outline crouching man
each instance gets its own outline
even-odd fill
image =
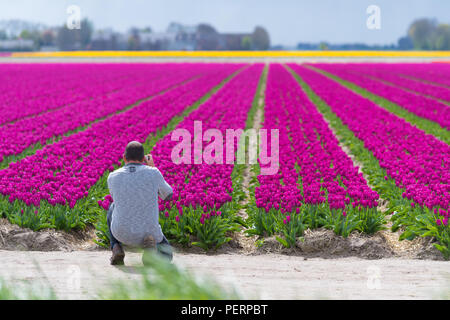
[[[142,144],[136,141],[132,141],[127,145],[124,155],[124,166],[109,174],[107,181],[108,187],[113,200],[106,215],[110,234],[112,254],[110,261],[112,265],[123,265],[125,254],[121,244],[144,248],[143,260],[144,264],[149,252],[155,249],[172,261],[172,250],[160,227],[159,219],[158,196],[167,201],[172,198],[173,190],[166,182],[161,173],[154,165],[151,155],[145,156]]]

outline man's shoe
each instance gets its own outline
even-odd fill
[[[121,245],[119,244],[115,244],[112,250],[112,256],[110,259],[111,265],[124,265],[124,261],[125,253]]]
[[[156,248],[156,243],[155,239],[151,236],[148,236],[144,238],[143,243],[143,248],[146,249],[152,249]]]

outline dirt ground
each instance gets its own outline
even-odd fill
[[[282,299],[437,299],[450,297],[450,262],[442,260],[442,256],[432,245],[431,239],[419,239],[399,242],[397,235],[385,229],[372,236],[353,233],[346,239],[336,235],[330,230],[323,229],[311,230],[307,229],[295,249],[286,249],[273,238],[268,238],[258,247],[252,239],[239,234],[216,252],[205,254],[202,249],[196,247],[185,249],[177,247],[174,259],[175,264],[203,277],[211,278],[227,288],[235,288],[243,298]],[[105,290],[112,281],[120,279],[136,279],[140,278],[141,253],[127,252],[125,269],[109,266],[110,251],[99,248],[92,240],[95,236],[95,229],[89,228],[84,232],[66,232],[51,230],[31,231],[9,223],[6,219],[0,219],[0,279],[13,286],[20,286],[24,281],[52,287],[60,299],[92,299],[101,289]]]
[[[450,262],[444,261],[429,239],[419,239],[399,245],[397,241],[393,243],[380,232],[373,236],[369,236],[353,233],[346,239],[335,235],[331,230],[319,229],[313,231],[307,230],[295,249],[285,249],[274,238],[268,238],[260,247],[250,246],[241,237],[237,237],[214,253],[205,253],[199,248],[175,248],[174,264],[199,276],[210,278],[227,288],[235,288],[243,298],[252,299],[435,299],[450,297]],[[138,279],[140,275],[141,253],[127,252],[124,268],[109,266],[110,251],[101,249],[92,241],[94,230],[89,230],[83,233],[68,233],[52,230],[36,232],[13,225],[2,218],[0,222],[0,279],[13,286],[20,286],[24,281],[53,288],[59,299],[93,299],[100,290],[105,290],[115,280]]]
[[[215,280],[226,288],[235,288],[244,298],[283,299],[431,299],[448,298],[450,285],[450,263],[442,261],[391,259],[370,260],[351,257],[338,259],[306,258],[276,254],[255,255],[227,254],[210,255],[176,253],[173,262],[199,276],[211,278]],[[89,299],[94,298],[99,289],[105,289],[113,281],[120,279],[138,279],[142,256],[138,253],[127,253],[124,267],[116,267],[108,265],[109,251],[38,252],[14,251],[0,251],[0,276],[11,285],[20,285],[23,280],[44,283],[51,286],[60,299]]]

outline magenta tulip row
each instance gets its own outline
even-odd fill
[[[375,94],[393,102],[399,105],[405,109],[419,116],[435,122],[442,126],[443,128],[450,129],[450,106],[436,100],[404,90],[398,87],[387,84],[370,78],[360,73],[354,73],[355,68],[347,65],[333,64],[315,64],[314,66],[331,73],[343,79],[351,82]]]
[[[61,64],[39,65],[26,64],[15,66],[13,73],[8,65],[1,65],[6,73],[1,79],[2,93],[0,93],[0,125],[54,110],[58,110],[66,106],[70,107],[73,103],[87,102],[94,97],[100,97],[106,94],[119,90],[124,87],[134,85],[160,76],[168,65],[134,65],[112,64],[91,65],[81,64]],[[15,69],[20,67],[19,71]]]
[[[74,103],[49,112],[2,126],[0,133],[0,163],[5,156],[16,155],[20,153],[30,146],[38,142],[44,145],[49,138],[58,136],[86,125],[95,120],[111,115],[131,105],[141,99],[146,98],[196,76],[203,76],[203,71],[211,70],[200,65],[195,68],[188,65],[181,66],[168,65],[155,67],[145,67],[140,70],[133,79],[117,81],[121,88],[106,95],[102,91],[102,86],[98,86],[99,94],[95,98]]]
[[[8,168],[0,171],[0,194],[9,195],[9,202],[19,198],[28,205],[39,205],[41,200],[47,200],[51,205],[60,204],[69,204],[72,208],[78,200],[88,195],[88,191],[107,170],[113,170],[113,164],[120,164],[124,148],[129,141],[135,140],[144,142],[150,134],[154,134],[165,126],[173,117],[181,114],[185,109],[203,96],[215,86],[242,66],[238,64],[220,64],[200,66],[194,64],[189,67],[205,75],[140,104],[127,111],[96,123],[87,129],[45,147],[34,154],[15,163],[11,163]]]
[[[209,129],[214,129],[217,135],[212,139],[203,143],[205,153],[210,143],[216,140],[221,145],[223,153],[218,146],[216,151],[211,153],[215,158],[211,158],[214,162],[202,159],[202,164],[194,164],[195,156],[199,154],[194,152],[192,140],[189,158],[179,164],[175,164],[171,156],[172,151],[179,141],[172,141],[170,134],[157,143],[153,151],[155,164],[164,174],[166,180],[174,189],[173,200],[169,203],[160,203],[160,209],[170,208],[176,205],[181,215],[183,206],[198,208],[202,207],[204,212],[211,212],[215,214],[222,205],[232,200],[231,194],[233,190],[231,176],[234,166],[233,164],[227,164],[225,159],[227,150],[226,141],[219,138],[219,132],[225,139],[226,129],[244,129],[250,108],[252,104],[263,68],[263,64],[255,64],[242,71],[209,99],[182,121],[174,130],[182,130],[189,133],[190,137],[194,139],[194,122],[201,123],[203,134]],[[234,150],[237,150],[238,142],[235,138],[233,145]]]
[[[309,204],[329,203],[330,209],[344,209],[346,205],[353,204],[353,206],[377,207],[378,194],[369,188],[364,178],[352,161],[339,146],[338,141],[319,112],[303,91],[293,76],[281,64],[272,64],[269,69],[265,101],[265,111],[264,129],[279,129],[279,146],[280,170],[277,175],[258,175],[260,186],[255,189],[256,207],[263,208],[267,211],[273,208],[288,213],[299,207],[304,203]]]
[[[330,106],[332,110],[354,134],[358,138],[364,142],[364,146],[377,158],[381,167],[385,169],[389,177],[395,180],[397,186],[405,190],[403,196],[414,201],[418,204],[429,208],[440,207],[447,211],[450,200],[450,146],[430,135],[426,134],[412,125],[381,107],[346,88],[335,81],[327,77],[300,65],[290,65],[297,73],[311,88],[317,94]]]
[[[28,100],[37,98],[46,95],[50,95],[61,90],[63,88],[69,88],[75,84],[83,84],[73,75],[76,74],[83,77],[83,79],[94,79],[99,76],[92,72],[95,68],[88,68],[78,64],[1,64],[2,74],[0,81],[1,87],[5,89],[0,94],[0,105],[19,102],[23,103]]]
[[[420,64],[416,63],[406,63],[402,64],[396,64],[395,71],[399,73],[402,77],[410,79],[424,83],[428,83],[444,87],[445,88],[450,89],[450,65],[447,63],[424,63]]]
[[[442,100],[446,102],[450,102],[450,88],[429,83],[422,82],[405,77],[401,73],[406,67],[402,64],[384,64],[380,63],[376,64],[361,64],[351,63],[347,64],[338,65],[339,68],[352,73],[388,83],[406,90],[433,98]],[[420,64],[416,66],[409,66],[410,73],[414,75],[414,71]],[[420,74],[421,73],[416,73],[416,79]]]

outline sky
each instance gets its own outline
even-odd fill
[[[405,35],[408,27],[414,19],[423,17],[434,18],[441,22],[450,23],[450,0],[268,0],[0,0],[0,19],[19,19],[44,23],[48,25],[62,25],[68,19],[67,6],[78,5],[81,10],[81,18],[87,17],[93,22],[96,29],[110,27],[118,31],[125,31],[132,26],[142,27],[149,26],[155,31],[164,31],[170,22],[178,22],[191,25],[202,23],[208,23],[214,26],[218,32],[252,32],[255,26],[262,25],[269,33],[272,45],[280,45],[294,46],[300,42],[313,42],[346,43],[387,44],[396,43],[399,38]],[[380,9],[380,29],[369,29],[365,24],[370,15],[365,11],[369,5],[377,5]]]

